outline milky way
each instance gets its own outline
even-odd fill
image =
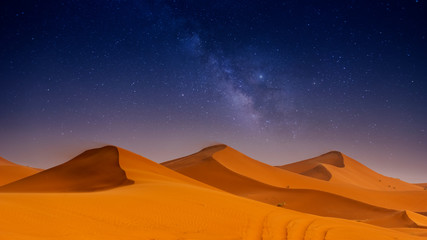
[[[225,143],[261,161],[279,165],[315,156],[330,150],[339,150],[382,173],[400,177],[409,181],[427,181],[422,170],[426,168],[427,72],[427,15],[426,1],[145,1],[5,1],[1,2],[0,103],[0,155],[14,162],[40,167],[48,167],[61,162],[87,148],[108,144],[121,146],[159,162],[191,153],[210,144]]]

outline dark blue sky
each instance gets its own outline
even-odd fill
[[[105,144],[118,145],[160,162],[191,153],[207,145],[219,142],[226,143],[247,154],[267,163],[278,165],[315,156],[330,150],[339,150],[382,173],[412,181],[427,181],[422,170],[427,168],[427,107],[427,9],[424,1],[150,1],[4,1],[0,3],[1,20],[0,53],[0,155],[14,162],[40,167],[48,167],[62,162],[85,149]]]

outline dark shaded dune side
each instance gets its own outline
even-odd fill
[[[284,203],[283,207],[302,212],[331,217],[336,217],[348,219],[355,219],[359,220],[388,215],[396,211],[388,209],[381,208],[333,194],[315,190],[299,189],[292,189],[292,182],[289,189],[277,187],[262,183],[242,175],[236,173],[223,166],[207,154],[203,153],[207,156],[201,160],[193,155],[183,158],[163,163],[162,164],[180,173],[220,189],[240,196],[275,205]]]
[[[120,166],[118,150],[115,146],[107,146],[105,147],[88,150],[67,162],[25,178],[19,180],[0,187],[0,192],[85,192],[103,190],[133,183],[133,181],[127,178],[125,171]]]
[[[165,166],[171,169],[176,171],[182,169],[190,168],[193,166],[198,166],[201,160],[202,161],[209,161],[213,154],[226,148],[228,146],[221,144],[204,148],[198,152],[195,153],[181,158],[175,159],[161,163],[161,165]]]
[[[398,212],[385,216],[365,221],[363,222],[383,227],[390,228],[422,228],[427,229],[427,217],[414,212],[408,211],[403,211]]]
[[[332,151],[321,155],[317,157],[281,166],[276,167],[303,175],[310,177],[326,181],[328,181],[333,177],[332,173],[323,165],[326,164],[331,165],[340,168],[344,168],[345,166],[344,158],[341,152],[336,151]]]
[[[321,163],[327,164],[342,168],[345,167],[344,159],[342,153],[337,151],[332,151],[327,153],[326,153],[316,157],[301,161],[281,166],[277,166],[282,169],[283,169],[297,173],[301,173],[306,172],[316,167]]]
[[[320,164],[315,167],[311,169],[304,172],[299,173],[301,174],[310,177],[316,178],[322,180],[328,181],[332,178],[332,174],[329,171],[323,164]]]

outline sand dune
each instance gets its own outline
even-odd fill
[[[0,192],[53,192],[92,191],[106,189],[124,185],[130,184],[134,181],[128,179],[125,172],[120,168],[117,148],[111,146],[103,147],[103,148],[88,150],[69,161],[65,163],[11,183],[4,186],[0,187]]]
[[[66,194],[62,193],[64,188],[56,186],[59,193],[0,193],[0,227],[1,237],[5,239],[289,239],[293,240],[308,239],[425,239],[408,234],[367,224],[332,218],[325,218],[301,213],[243,198],[212,188],[183,176],[149,160],[120,148],[107,147],[88,151],[68,162],[59,166],[56,170],[45,170],[50,174],[68,183],[88,181],[88,185],[93,185],[93,179],[75,174],[77,163],[90,167],[95,165],[102,170],[111,170],[115,179],[133,180],[135,184],[125,185],[115,185],[116,187],[93,192],[73,192],[74,188],[66,187],[70,191]],[[34,186],[35,178],[24,181],[18,181],[22,189],[27,189],[23,185]],[[54,181],[46,182],[36,180],[46,185],[55,184]],[[125,173],[125,179],[121,171]],[[105,182],[104,176],[101,182]],[[118,152],[118,162],[116,157]]]
[[[372,170],[351,158],[337,151],[333,151],[311,159],[285,165],[278,167],[280,168],[304,175],[323,180],[343,184],[350,184],[369,189],[387,191],[393,191],[398,190],[402,191],[423,190],[419,186],[402,181],[398,179],[384,176]]]
[[[29,167],[16,164],[9,161],[5,159],[0,157],[0,186],[7,184],[34,174],[39,172],[42,170]]]
[[[248,177],[262,183],[272,186],[286,188],[290,187],[295,188],[304,188],[305,186],[314,185],[318,187],[326,184],[322,181],[304,176],[292,172],[279,169],[255,160],[225,145],[216,145],[202,150],[197,153],[178,159],[165,162],[160,164],[186,175],[193,174],[197,175],[198,174],[204,175],[206,171],[209,172],[209,167],[203,169],[198,171],[199,166],[203,166],[212,160],[229,170],[237,174]]]
[[[379,218],[368,220],[364,222],[372,224],[379,226],[390,228],[426,228],[427,230],[427,217],[413,212],[411,211],[405,211],[407,210],[395,213]]]
[[[204,183],[195,180],[186,176],[164,167],[157,163],[124,149],[116,147],[119,154],[119,159],[120,167],[126,172],[126,176],[130,179],[136,183],[145,183],[148,178],[153,179],[157,181],[168,181],[172,179],[175,182],[181,182],[188,183],[206,188],[214,189],[213,187]]]
[[[327,181],[305,176],[300,174],[270,166],[252,159],[233,149],[224,145],[216,145],[186,157],[162,163],[163,165],[188,176],[234,194],[273,204],[279,203],[279,196],[285,203],[287,198],[296,200],[298,193],[302,202],[310,192],[316,201],[325,203],[336,202],[343,208],[358,201],[361,213],[365,213],[371,217],[373,212],[371,206],[378,207],[374,210],[381,214],[393,209],[397,210],[406,209],[423,212],[427,210],[427,191],[381,191],[363,188],[356,184],[346,184],[338,182]],[[352,160],[338,158],[332,159],[328,158],[324,160],[334,166],[342,166]],[[306,208],[305,211],[326,216],[331,216],[333,211],[325,209],[319,210]],[[354,215],[342,212],[341,218],[359,219]],[[304,209],[297,208],[297,200],[294,204],[288,202],[287,207],[304,211]],[[299,170],[303,172],[313,168],[315,164],[311,166],[305,166]],[[331,201],[340,197],[348,200],[344,201]],[[359,166],[358,170],[363,169],[356,163],[350,163],[349,166]],[[371,174],[371,170],[364,175]],[[364,217],[362,214],[357,217]],[[311,192],[307,190],[316,190]]]
[[[315,190],[282,188],[266,184],[240,174],[235,173],[222,165],[212,157],[212,154],[227,147],[221,145],[208,148],[194,155],[185,158],[162,163],[165,166],[205,183],[234,194],[274,205],[282,204],[285,208],[318,215],[323,216],[336,217],[350,219],[366,219],[381,216],[396,212],[393,210],[377,207],[350,199],[333,194]],[[201,162],[199,158],[203,159]]]

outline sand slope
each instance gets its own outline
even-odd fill
[[[195,180],[186,176],[164,167],[159,164],[152,161],[127,150],[120,148],[116,147],[119,154],[119,163],[121,168],[126,172],[126,176],[130,179],[136,183],[143,183],[147,182],[147,179],[154,179],[157,181],[170,181],[171,179],[175,182],[179,182],[188,183],[206,188],[215,189],[211,186]]]
[[[4,186],[0,187],[0,192],[52,192],[93,191],[111,188],[132,183],[133,181],[128,179],[125,172],[120,168],[117,148],[110,146],[101,148],[88,150],[69,161],[65,163],[11,183]]]
[[[287,170],[307,176],[327,181],[343,184],[350,184],[369,189],[387,191],[393,191],[398,190],[402,191],[423,190],[419,186],[402,181],[398,179],[384,176],[374,171],[351,158],[337,151],[333,151],[314,158],[281,166],[279,168]]]
[[[426,228],[427,230],[427,217],[413,212],[411,211],[402,211],[400,212],[394,213],[384,217],[380,218],[372,219],[364,222],[368,223],[389,228]]]
[[[0,157],[0,186],[4,185],[9,183],[26,177],[34,174],[41,171],[41,170],[29,167],[16,164],[9,161],[5,159]]]
[[[376,206],[380,214],[392,209],[399,210],[406,209],[419,212],[427,211],[427,191],[380,191],[361,187],[355,184],[351,184],[321,180],[271,166],[250,158],[235,150],[224,145],[216,145],[186,157],[161,163],[165,166],[193,178],[234,194],[247,197],[275,205],[290,198],[296,199],[299,193],[301,201],[305,201],[309,190],[317,190],[310,193],[317,202],[328,204],[332,202],[332,198],[342,197],[346,199],[362,203],[359,210],[362,214],[366,206]],[[306,212],[329,216],[333,210],[324,209],[323,213],[306,208]],[[347,162],[346,160],[340,162],[339,159],[333,159],[328,162],[339,166]],[[345,215],[349,213],[344,211],[340,217],[356,219],[354,215]],[[350,201],[339,201],[341,207],[345,208]],[[287,207],[304,211],[295,205],[288,203]],[[300,171],[307,171],[309,167]],[[277,189],[271,190],[272,186]]]
[[[134,184],[117,186],[106,190],[93,192],[74,192],[72,187],[68,193],[0,193],[0,236],[5,239],[289,239],[293,240],[306,239],[424,239],[415,236],[383,228],[356,222],[330,218],[324,218],[284,209],[233,195],[208,187],[137,155],[122,149],[110,148],[87,151],[86,157],[78,156],[76,162],[83,161],[85,166],[92,166],[92,162],[97,163],[109,156],[114,156],[113,152],[117,149],[120,168],[128,178],[134,180]],[[67,167],[74,168],[72,164],[61,164],[62,171],[57,170],[55,176],[60,179],[80,178],[78,175],[68,175]],[[33,181],[22,181],[19,185],[33,185]],[[93,180],[89,179],[88,185],[92,185]],[[115,167],[117,162],[110,159]],[[105,166],[95,164],[101,168]],[[44,182],[48,185],[53,182]]]
[[[234,194],[274,205],[282,205],[286,208],[323,216],[336,217],[350,219],[366,219],[375,217],[388,215],[396,211],[388,209],[377,207],[333,194],[316,190],[283,188],[269,185],[232,171],[225,167],[213,158],[212,155],[219,150],[225,149],[225,146],[216,146],[207,148],[196,154],[182,159],[166,162],[162,164],[183,174],[218,188]]]

